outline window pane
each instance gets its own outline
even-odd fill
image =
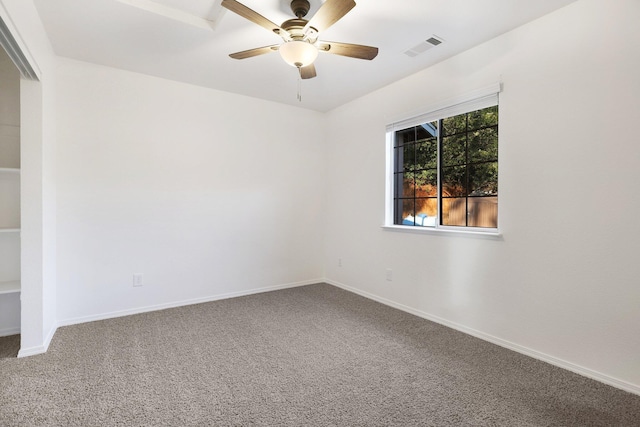
[[[402,173],[397,173],[395,174],[394,175],[394,198],[397,198],[402,197],[403,193],[403,180],[404,174]]]
[[[424,225],[435,226],[438,209],[437,197],[431,197],[427,198],[416,198],[415,206],[416,214],[416,221],[420,225]]]
[[[414,127],[402,130],[396,132],[395,137],[395,146],[401,146],[407,143],[414,142],[415,140],[415,129]]]
[[[499,107],[495,106],[475,111],[468,114],[468,120],[469,130],[473,130],[482,128],[490,126],[494,126],[498,125],[498,108]]]
[[[394,150],[394,173],[401,172],[403,171],[404,157],[404,152],[402,148],[403,147],[396,147],[392,150]]]
[[[412,144],[405,145],[405,146],[401,148],[403,153],[403,170],[410,171],[415,169],[416,155],[416,144]]]
[[[471,162],[490,161],[495,161],[498,157],[498,132],[497,128],[488,128],[486,129],[480,130],[470,133],[469,152],[469,158]]]
[[[402,218],[401,225],[415,225],[413,220],[415,216],[415,199],[402,199],[402,213],[401,220]]]
[[[498,197],[471,197],[467,198],[461,197],[459,198],[446,198],[442,200],[443,206],[443,219],[442,224],[449,226],[465,226],[487,228],[497,228]]]
[[[466,131],[466,114],[462,114],[457,116],[446,118],[442,120],[443,125],[442,132],[441,136],[446,136],[464,132]]]
[[[498,195],[498,164],[496,161],[491,163],[485,163],[469,165],[468,169],[469,175],[469,195],[474,196],[479,196]]]
[[[402,215],[399,221],[396,221],[397,224],[416,226],[427,226],[434,227],[437,222],[437,198],[418,198],[416,199],[402,199]]]
[[[421,143],[415,145],[415,170],[434,168],[437,168],[437,142],[433,137],[425,142]]]
[[[433,121],[435,122],[422,123],[424,124],[420,125],[421,131],[420,135],[426,135],[425,139],[426,138],[432,138],[436,139],[438,135],[438,130],[437,132],[438,125],[438,121]],[[420,138],[423,139],[425,138]]]
[[[434,136],[431,132],[432,130],[428,128],[428,127],[424,125],[420,125],[415,128],[416,136],[416,141],[419,141],[418,142],[433,138]]]
[[[397,197],[415,197],[416,186],[416,182],[414,177],[413,172],[406,172],[398,175],[402,183],[402,187],[398,189]]]
[[[466,218],[467,214],[466,207],[466,197],[461,197],[459,198],[442,198],[442,225],[453,226],[466,226]]]
[[[414,176],[416,192],[416,197],[437,197],[437,169],[433,169],[425,170],[414,172]]]
[[[466,134],[458,134],[460,135],[451,136],[442,138],[442,162],[444,166],[463,164],[466,162]]]
[[[497,228],[498,197],[470,197],[468,200],[468,212],[467,216],[468,220],[468,226],[477,227],[482,227]]]
[[[467,196],[466,183],[466,166],[458,166],[456,167],[448,167],[442,169],[442,193],[443,197],[450,196],[450,197],[463,196]]]

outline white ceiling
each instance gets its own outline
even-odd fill
[[[318,77],[302,81],[302,103],[297,100],[298,73],[296,69],[284,63],[277,52],[242,60],[229,59],[228,53],[279,43],[282,39],[263,28],[220,7],[221,0],[34,0],[55,51],[58,55],[80,60],[321,111],[326,111],[434,64],[575,1],[574,0],[356,0],[357,6],[320,36],[324,40],[361,44],[379,47],[379,56],[371,61],[361,60],[322,53],[315,62]],[[290,0],[239,0],[244,4],[277,24],[294,17],[289,8]],[[412,58],[403,53],[433,35],[440,37],[444,43]],[[322,0],[310,0],[312,7],[307,19],[318,9]]]

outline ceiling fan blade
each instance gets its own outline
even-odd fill
[[[309,66],[299,68],[301,78],[304,79],[308,79],[316,77],[316,70],[314,64],[307,65]]]
[[[263,27],[268,30],[273,32],[285,38],[289,37],[288,32],[266,18],[236,0],[223,0],[221,5],[227,9]]]
[[[244,59],[261,55],[277,51],[280,45],[272,45],[270,46],[261,47],[243,51],[230,54],[229,56],[234,59]]]
[[[319,32],[324,31],[348,13],[356,4],[354,0],[327,0],[305,26],[304,30],[305,34],[311,26]]]
[[[319,51],[344,56],[361,59],[372,60],[377,56],[379,48],[354,44],[322,41],[318,47]]]

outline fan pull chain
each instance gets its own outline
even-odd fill
[[[297,93],[297,98],[300,103],[302,101],[301,88],[301,76],[299,71],[298,76]]]

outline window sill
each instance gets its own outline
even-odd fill
[[[452,235],[474,237],[486,238],[494,240],[502,240],[503,238],[502,234],[497,230],[478,231],[476,230],[460,230],[448,228],[421,227],[417,226],[385,225],[384,225],[383,224],[382,229],[390,231],[420,234],[445,235]]]

